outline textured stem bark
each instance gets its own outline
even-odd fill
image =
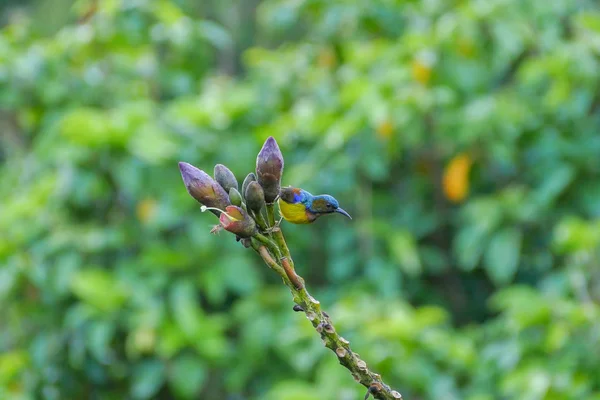
[[[368,389],[365,399],[370,395],[377,399],[386,400],[393,400],[402,399],[401,394],[391,388],[383,382],[380,375],[370,370],[365,362],[358,355],[351,350],[349,341],[343,338],[336,330],[328,314],[322,311],[320,302],[311,296],[304,286],[304,280],[295,273],[287,245],[280,229],[276,227],[273,233],[275,243],[263,236],[261,241],[253,241],[253,246],[267,265],[277,272],[291,291],[294,302],[301,307],[294,310],[303,311],[321,338],[326,347],[333,351],[341,364],[350,371],[354,379]],[[277,253],[285,255],[278,259],[272,257],[273,250],[265,246],[277,246]]]

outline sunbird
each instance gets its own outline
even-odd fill
[[[313,222],[319,217],[326,214],[339,213],[351,219],[351,217],[346,211],[339,207],[338,201],[333,197],[327,194],[317,195],[316,196],[300,188],[287,187],[280,190],[278,203],[282,218],[289,222],[296,224],[308,224]]]

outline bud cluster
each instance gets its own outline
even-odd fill
[[[224,165],[218,163],[214,168],[214,177],[188,163],[180,162],[179,167],[184,183],[189,194],[201,204],[203,211],[208,210],[219,217],[219,227],[235,234],[238,238],[247,239],[259,233],[259,229],[264,223],[263,215],[267,204],[272,204],[279,194],[284,163],[283,157],[278,145],[273,137],[268,137],[257,157],[256,166],[256,173],[249,173],[244,180],[240,189],[238,182],[233,172]]]

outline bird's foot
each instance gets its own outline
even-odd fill
[[[280,231],[280,223],[282,222],[283,218],[280,218],[275,224],[273,227],[268,228],[264,230],[264,234],[265,233],[269,234],[275,232]]]

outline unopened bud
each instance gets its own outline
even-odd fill
[[[248,208],[258,214],[265,205],[265,199],[263,190],[261,186],[258,182],[250,182],[247,187],[245,194],[246,204]]]
[[[217,182],[224,188],[227,193],[232,188],[238,189],[238,184],[237,180],[231,170],[230,170],[225,166],[221,164],[216,164],[214,170],[214,177]]]
[[[284,166],[284,160],[282,154],[276,141],[273,137],[268,137],[257,157],[256,169],[257,179],[264,191],[265,201],[272,204],[279,194],[281,179]]]
[[[242,204],[242,199],[241,195],[236,188],[231,188],[229,191],[229,197],[232,205],[239,206],[243,205]]]
[[[184,183],[189,194],[200,203],[207,207],[220,209],[224,209],[231,204],[227,193],[216,181],[203,171],[185,162],[180,162],[179,167]],[[211,210],[215,215],[219,215],[219,211]]]
[[[244,180],[242,184],[242,189],[241,193],[244,197],[248,186],[251,182],[256,181],[256,175],[253,173],[249,173]]]

